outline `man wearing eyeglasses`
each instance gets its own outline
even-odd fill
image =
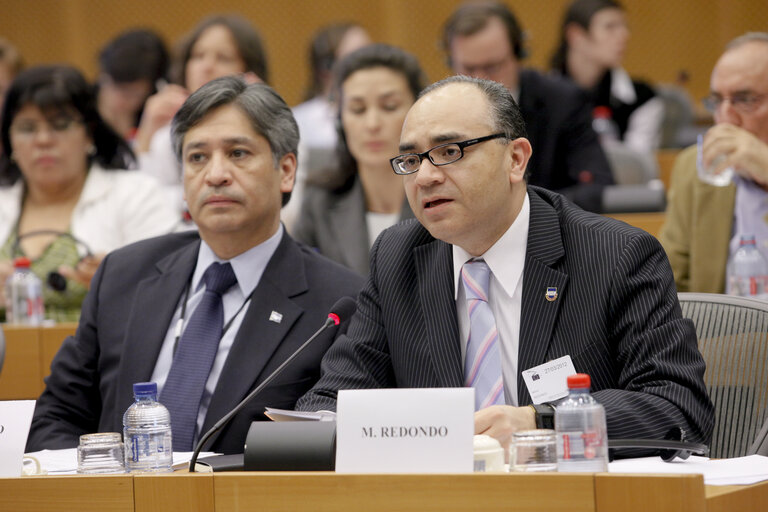
[[[473,387],[475,394],[475,430],[507,443],[513,431],[552,426],[552,405],[532,405],[531,389],[524,383],[523,371],[568,355],[576,371],[590,374],[595,397],[606,407],[609,437],[662,439],[670,429],[683,429],[688,440],[708,442],[715,418],[703,383],[704,363],[698,351],[693,323],[681,317],[671,270],[660,245],[649,233],[579,209],[560,195],[526,183],[526,169],[532,153],[521,114],[507,88],[495,82],[454,75],[427,88],[407,114],[400,141],[401,155],[392,159],[393,171],[402,176],[410,207],[419,221],[404,222],[383,232],[372,247],[370,273],[346,336],[340,337],[323,359],[321,380],[296,405],[301,410],[335,409],[337,390],[366,388]]]
[[[442,46],[448,57],[448,64],[455,73],[496,81],[506,86],[518,102],[534,152],[528,166],[530,184],[558,191],[586,210],[598,212],[602,210],[602,192],[605,186],[614,183],[610,167],[592,126],[592,114],[588,99],[580,89],[567,81],[522,67],[521,62],[525,56],[523,31],[517,19],[508,7],[498,2],[472,2],[460,6],[446,22],[443,31]]]
[[[742,235],[754,235],[759,249],[768,259],[768,33],[748,33],[731,41],[713,69],[711,80],[711,92],[704,102],[713,114],[716,125],[707,132],[703,139],[700,163],[706,167],[713,166],[716,173],[728,168],[734,169],[734,178],[729,186],[719,187],[702,182],[697,176],[697,149],[693,147],[684,150],[677,159],[673,170],[665,223],[660,234],[660,239],[666,251],[673,269],[678,291],[721,293],[726,292],[727,265],[737,250]]]

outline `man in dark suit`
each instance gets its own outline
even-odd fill
[[[323,359],[321,380],[296,405],[301,410],[334,409],[338,389],[405,387],[474,387],[476,398],[475,430],[506,442],[514,431],[532,428],[551,420],[551,406],[528,407],[532,399],[521,372],[569,354],[577,371],[590,374],[595,398],[605,406],[609,437],[663,438],[671,428],[685,429],[688,439],[708,442],[715,418],[703,381],[704,367],[692,322],[682,317],[669,264],[657,240],[642,230],[581,210],[558,194],[525,183],[525,170],[532,151],[519,110],[506,87],[491,81],[455,76],[428,87],[409,111],[402,131],[399,157],[393,159],[393,168],[404,177],[407,197],[417,220],[385,230],[373,246],[369,279],[359,297],[357,311],[346,334],[339,338]],[[474,349],[476,334],[483,335],[476,298],[483,295],[495,321],[484,352]],[[484,287],[468,268],[479,265],[489,268]],[[495,388],[476,378],[490,375]]]
[[[200,232],[167,235],[135,244],[107,255],[92,281],[76,335],[67,339],[54,359],[44,392],[37,403],[27,450],[75,447],[80,434],[122,430],[122,414],[133,401],[132,383],[150,380],[159,383],[159,399],[170,409],[175,451],[184,451],[288,357],[323,323],[330,308],[341,296],[355,296],[362,284],[362,278],[293,241],[279,222],[280,207],[290,196],[295,172],[298,129],[288,106],[271,88],[262,84],[247,85],[241,78],[229,77],[211,82],[189,97],[173,120],[173,137],[176,153],[183,162],[185,199]],[[319,377],[319,361],[336,336],[333,328],[316,340],[261,396],[242,411],[213,441],[209,448],[222,453],[241,453],[251,420],[263,419],[264,405],[288,409]],[[220,292],[211,291],[219,285],[207,278],[212,268],[225,269],[229,280]],[[191,407],[179,409],[188,396],[179,397],[193,388],[198,390]],[[213,335],[199,335],[214,325]],[[206,314],[218,310],[216,322]],[[197,371],[185,366],[191,360]]]
[[[470,3],[460,6],[445,23],[443,34],[443,48],[448,56],[449,65],[455,73],[496,81],[506,86],[512,93],[519,105],[533,151],[528,168],[530,175],[528,183],[560,192],[583,208],[597,212],[601,211],[603,187],[613,183],[610,167],[591,126],[592,116],[588,98],[575,86],[558,77],[543,75],[531,69],[522,69],[520,62],[525,56],[522,29],[514,15],[505,5],[494,2],[482,3]]]

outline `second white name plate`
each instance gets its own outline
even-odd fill
[[[473,469],[474,391],[470,388],[412,389],[341,390],[338,395],[336,472],[343,473],[471,473]]]

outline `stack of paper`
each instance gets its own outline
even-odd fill
[[[756,455],[729,459],[711,460],[705,457],[692,456],[685,460],[677,459],[669,463],[663,461],[658,457],[619,460],[609,464],[609,472],[614,473],[685,473],[702,474],[706,485],[746,485],[768,480],[768,457]]]

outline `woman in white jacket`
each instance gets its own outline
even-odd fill
[[[0,156],[0,282],[13,271],[12,260],[22,255],[32,260],[32,270],[44,281],[56,285],[57,290],[44,286],[46,317],[60,321],[73,321],[78,318],[80,306],[96,268],[106,253],[123,245],[172,231],[177,222],[175,211],[163,198],[156,181],[135,171],[123,171],[134,163],[134,156],[129,147],[99,116],[90,86],[76,69],[65,66],[42,66],[31,68],[17,76],[9,89],[3,109],[0,132],[4,154]],[[59,273],[67,280],[56,283],[49,280],[50,273]],[[5,297],[0,293],[0,307],[4,307]]]

